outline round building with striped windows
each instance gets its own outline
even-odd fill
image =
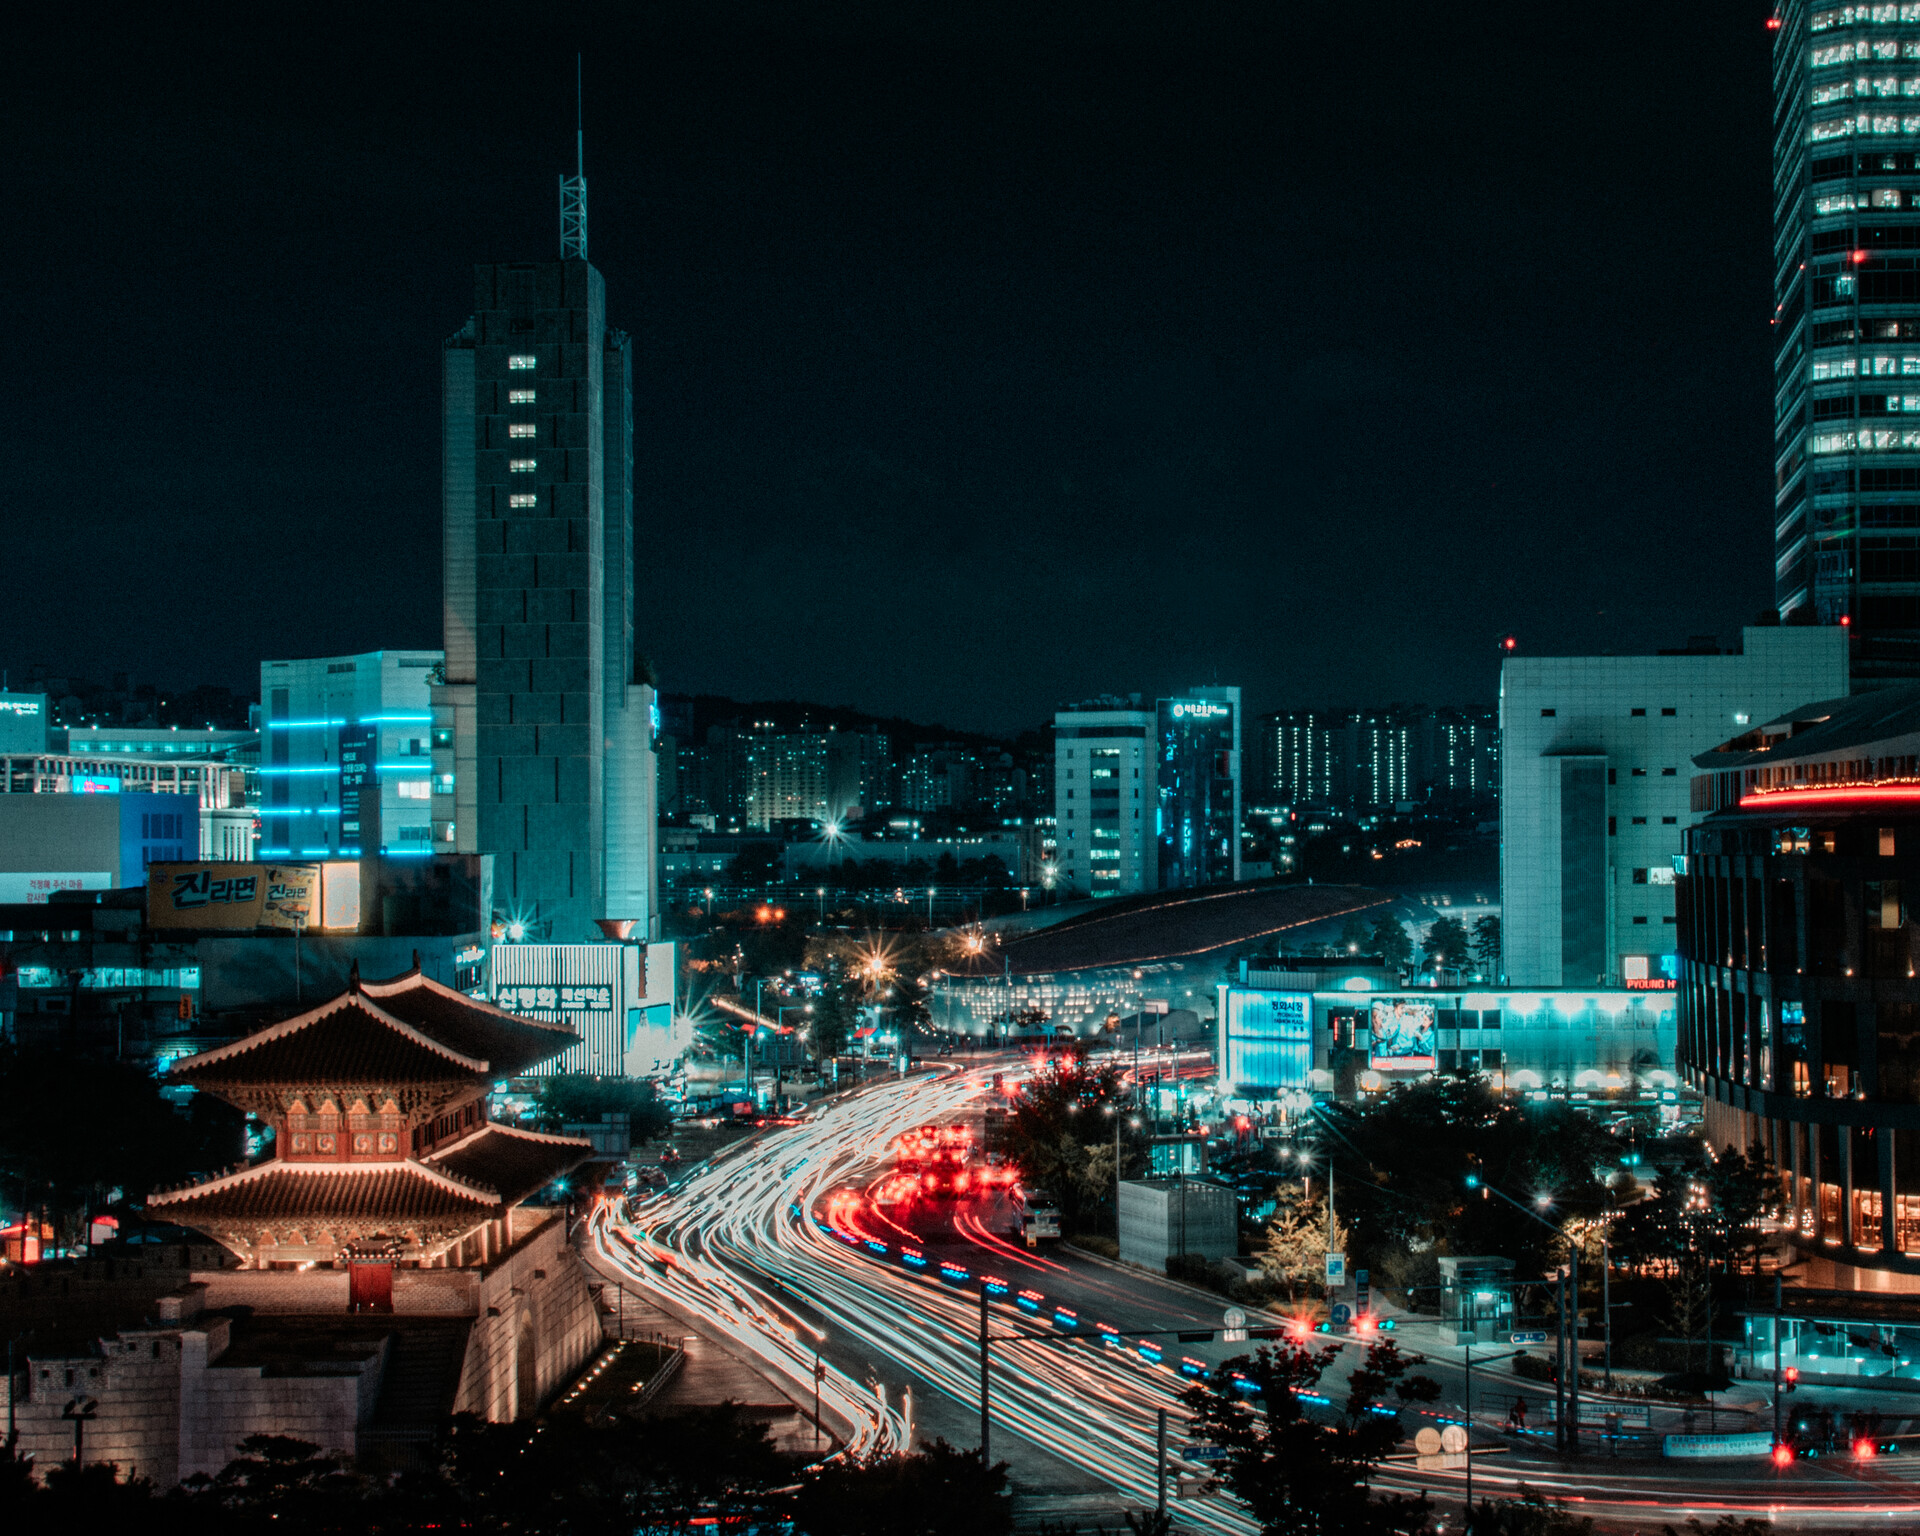
[[[1920,686],[1907,685],[1803,706],[1694,758],[1692,826],[1676,874],[1681,959],[1679,1067],[1704,1098],[1706,1131],[1715,1147],[1760,1145],[1785,1177],[1793,1240],[1807,1256],[1836,1266],[1811,1282],[1883,1289],[1889,1271],[1920,1276],[1920,926]]]

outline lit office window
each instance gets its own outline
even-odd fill
[[[537,425],[532,423],[511,423],[509,427],[508,434],[510,438],[534,438],[537,434]]]
[[[515,371],[529,371],[536,368],[537,360],[534,355],[519,354],[509,356],[509,369]]]
[[[395,783],[397,798],[412,800],[425,800],[430,797],[431,789],[430,782],[424,778],[416,780],[402,780]]]
[[[533,389],[514,389],[509,391],[509,404],[534,404],[537,400],[537,391]]]
[[[537,460],[529,457],[524,459],[510,459],[509,464],[509,471],[515,473],[531,473],[537,469]]]
[[[509,496],[509,503],[511,508],[524,508],[531,509],[537,507],[538,498],[536,493],[514,493]]]

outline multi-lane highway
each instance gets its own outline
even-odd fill
[[[938,1235],[916,1229],[914,1208],[895,1211],[863,1200],[895,1138],[916,1125],[951,1120],[988,1091],[991,1067],[957,1068],[875,1086],[820,1107],[801,1124],[768,1132],[691,1173],[675,1188],[636,1207],[631,1222],[603,1207],[589,1228],[596,1258],[733,1348],[807,1404],[818,1379],[823,1416],[857,1454],[893,1451],[908,1443],[907,1404],[883,1382],[913,1379],[946,1398],[945,1420],[974,1428],[979,1394],[979,1293],[987,1288],[994,1334],[1027,1336],[992,1346],[991,1393],[996,1455],[1036,1448],[1137,1507],[1153,1501],[1156,1410],[1169,1410],[1176,1450],[1184,1438],[1179,1395],[1190,1375],[1247,1346],[1158,1339],[1064,1342],[1063,1331],[1218,1328],[1219,1306],[1181,1287],[1020,1250],[965,1211]],[[1572,1467],[1524,1450],[1475,1459],[1475,1493],[1499,1496],[1523,1485],[1568,1500],[1605,1523],[1678,1523],[1690,1515],[1773,1514],[1796,1526],[1837,1528],[1901,1518],[1916,1508],[1903,1457],[1861,1467],[1846,1461],[1806,1464],[1783,1476],[1740,1462],[1679,1470],[1669,1463],[1586,1457]],[[1177,1506],[1181,1527],[1198,1531],[1251,1533],[1254,1525],[1224,1496],[1195,1496]],[[1462,1474],[1395,1463],[1381,1470],[1380,1486],[1426,1490],[1457,1510]],[[1441,1413],[1461,1396],[1458,1367],[1437,1358],[1424,1367],[1443,1383]]]

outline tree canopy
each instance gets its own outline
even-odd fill
[[[607,1113],[627,1113],[632,1140],[637,1146],[669,1132],[672,1127],[672,1112],[651,1080],[599,1077],[582,1074],[559,1074],[539,1080],[534,1114],[541,1128],[558,1132],[564,1125],[598,1122]]]
[[[1397,1414],[1378,1414],[1390,1386],[1402,1401],[1431,1401],[1439,1395],[1439,1384],[1423,1376],[1407,1376],[1411,1365],[1391,1341],[1377,1341],[1351,1375],[1343,1410],[1332,1421],[1311,1417],[1299,1394],[1313,1391],[1340,1354],[1337,1344],[1311,1351],[1303,1342],[1292,1340],[1226,1361],[1184,1394],[1194,1435],[1223,1449],[1222,1475],[1229,1491],[1258,1521],[1264,1536],[1376,1536],[1424,1530],[1429,1506],[1424,1498],[1374,1497],[1368,1483],[1375,1469],[1401,1438]]]
[[[1112,1196],[1114,1185],[1113,1144],[1117,1119],[1122,1137],[1122,1175],[1134,1173],[1142,1156],[1136,1127],[1131,1125],[1118,1071],[1110,1066],[1093,1067],[1078,1055],[1057,1059],[1024,1083],[1015,1099],[1008,1129],[1008,1153],[1029,1188],[1043,1190],[1057,1200],[1066,1231],[1088,1231],[1094,1211]]]

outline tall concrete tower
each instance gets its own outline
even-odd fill
[[[529,937],[576,943],[598,938],[597,917],[633,919],[636,937],[655,934],[653,692],[634,647],[632,381],[631,340],[607,327],[604,279],[588,259],[584,165],[561,181],[561,260],[476,266],[473,317],[445,346],[443,372],[444,680],[434,689],[434,838],[439,849],[493,854],[496,916]]]

